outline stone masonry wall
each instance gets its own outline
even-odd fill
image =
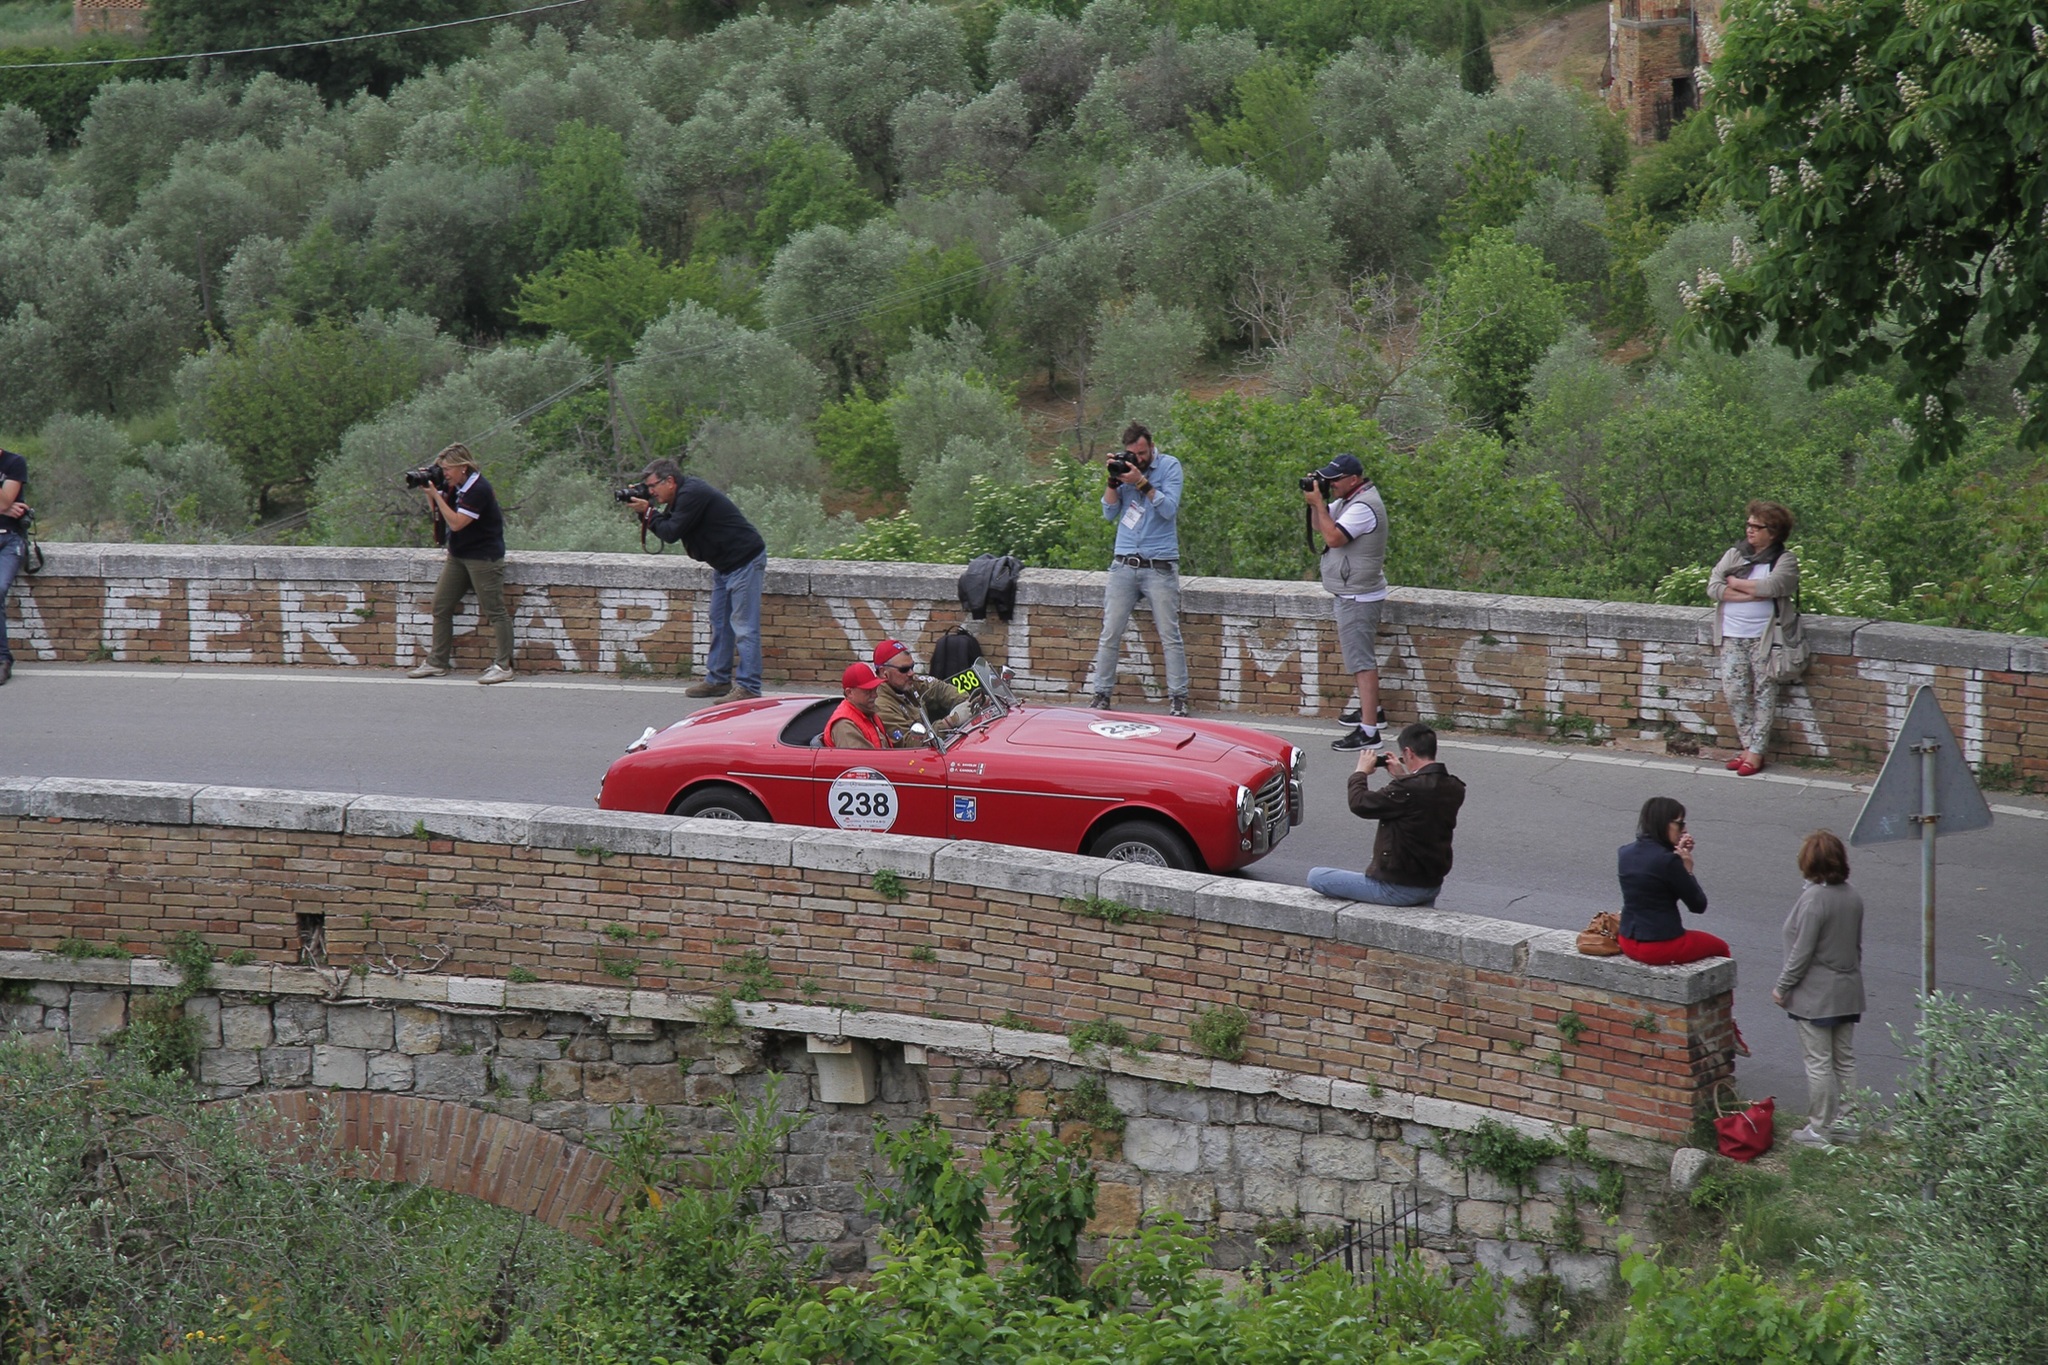
[[[144,547],[51,544],[45,573],[18,581],[6,604],[19,667],[42,661],[406,668],[424,656],[438,556],[427,552],[188,546]],[[1591,735],[1733,743],[1704,609],[1395,589],[1381,634],[1382,683],[1389,715],[1471,729],[1566,728]],[[1817,657],[1805,681],[1786,690],[1774,748],[1784,754],[1872,763],[1886,752],[1916,686],[1934,685],[1973,763],[2006,767],[2014,777],[2048,777],[2048,640],[1810,616]],[[680,556],[529,554],[508,561],[508,597],[517,622],[519,670],[676,677],[698,665],[708,647],[708,570]],[[1196,709],[1334,715],[1352,685],[1338,655],[1327,595],[1316,584],[1187,578],[1182,612]],[[772,684],[829,690],[846,664],[886,637],[907,641],[923,658],[944,628],[963,618],[954,594],[959,567],[771,560],[764,600],[765,669]],[[974,624],[990,656],[1016,669],[1020,693],[1048,699],[1085,698],[1100,623],[1105,574],[1027,569],[1014,621]],[[1126,639],[1118,702],[1163,702],[1163,663],[1148,619],[1141,613]],[[488,655],[470,614],[458,621],[457,665],[480,670]]]
[[[1063,1035],[1080,1024],[1109,1019],[1158,1044],[1124,1059],[1131,1075],[1320,1103],[1384,1117],[1467,1130],[1488,1116],[1535,1132],[1582,1125],[1625,1148],[1682,1142],[1703,1099],[1732,1065],[1729,961],[1665,970],[1579,956],[1569,934],[1454,912],[1361,906],[1286,887],[978,844],[530,806],[50,779],[0,781],[0,949],[31,954],[113,947],[150,953],[186,929],[252,961],[222,980],[260,995],[289,980],[334,998],[534,1010],[691,1022],[737,993],[759,1000],[760,1026],[1061,1062],[1076,1060]],[[1198,1010],[1235,1005],[1254,1020],[1242,1064],[1211,1060],[1189,1042]],[[1078,914],[1069,904],[1099,895],[1152,912],[1118,927]],[[118,961],[80,963],[120,984],[162,984]]]
[[[419,1181],[508,1206],[573,1232],[616,1207],[599,1150],[617,1118],[656,1110],[667,1122],[672,1151],[697,1154],[733,1126],[720,1102],[762,1103],[773,1084],[778,1108],[808,1117],[771,1166],[761,1224],[796,1248],[822,1248],[831,1275],[876,1267],[884,1252],[860,1182],[887,1175],[871,1144],[875,1125],[903,1126],[929,1111],[966,1152],[1019,1123],[1045,1122],[1092,1147],[1101,1184],[1092,1240],[1132,1233],[1143,1218],[1175,1213],[1212,1238],[1212,1266],[1227,1272],[1287,1260],[1319,1232],[1412,1206],[1431,1257],[1457,1271],[1476,1264],[1515,1280],[1548,1274],[1575,1291],[1602,1292],[1613,1283],[1616,1237],[1646,1231],[1658,1173],[1629,1171],[1617,1223],[1608,1226],[1590,1204],[1598,1171],[1558,1158],[1520,1192],[1457,1159],[1454,1129],[1317,1102],[1098,1069],[1108,1058],[1055,1060],[897,1043],[878,1046],[876,1097],[860,1106],[824,1100],[804,1036],[770,1027],[721,1030],[676,1020],[604,1015],[604,991],[556,994],[557,1009],[513,1009],[386,997],[422,994],[394,978],[365,983],[379,994],[327,999],[328,986],[312,970],[218,966],[226,982],[270,987],[198,994],[184,1007],[199,1029],[198,1079],[219,1098],[263,1099],[317,1132],[324,1116],[340,1150],[372,1153],[355,1167],[380,1179]],[[161,961],[82,960],[0,952],[0,1034],[85,1053],[116,1034],[147,987],[115,978],[170,979]],[[1093,1078],[1117,1113],[1090,1123],[1063,1116],[1082,1081]],[[774,1008],[754,1007],[749,1023],[776,1023]]]

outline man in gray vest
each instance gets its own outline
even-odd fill
[[[1379,725],[1385,717],[1379,705],[1379,677],[1374,643],[1382,609],[1389,590],[1383,570],[1387,537],[1387,515],[1380,496],[1355,455],[1340,454],[1319,470],[1303,493],[1312,524],[1325,543],[1321,555],[1321,583],[1333,596],[1333,608],[1346,670],[1355,676],[1358,706],[1340,718],[1354,727],[1331,746],[1341,752],[1380,747]]]

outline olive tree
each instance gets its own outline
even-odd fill
[[[946,9],[895,0],[890,3],[832,8],[816,25],[810,46],[793,67],[794,91],[808,117],[822,125],[868,172],[891,178],[889,157],[893,114],[904,101],[923,91],[965,95],[972,87],[960,22]]]
[[[109,227],[93,220],[75,195],[49,194],[0,208],[0,422],[31,427],[59,409],[132,415],[164,397],[181,348],[196,338],[198,307],[193,285],[163,262],[152,245],[129,229]]]

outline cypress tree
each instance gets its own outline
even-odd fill
[[[1498,81],[1478,0],[1466,0],[1461,27],[1460,81],[1463,89],[1474,94],[1485,94],[1496,88]]]

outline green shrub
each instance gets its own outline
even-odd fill
[[[1241,1061],[1245,1053],[1245,1041],[1251,1022],[1250,1015],[1234,1006],[1204,1007],[1199,1011],[1190,1029],[1190,1036],[1197,1049],[1205,1056],[1234,1063]]]
[[[1728,1365],[1853,1365],[1867,1358],[1857,1321],[1864,1294],[1853,1282],[1835,1286],[1805,1301],[1768,1282],[1732,1248],[1725,1248],[1715,1272],[1701,1284],[1690,1272],[1668,1268],[1645,1256],[1630,1253],[1629,1239],[1623,1238],[1622,1278],[1630,1287],[1630,1320],[1622,1351],[1622,1365],[1677,1365],[1678,1361]]]

